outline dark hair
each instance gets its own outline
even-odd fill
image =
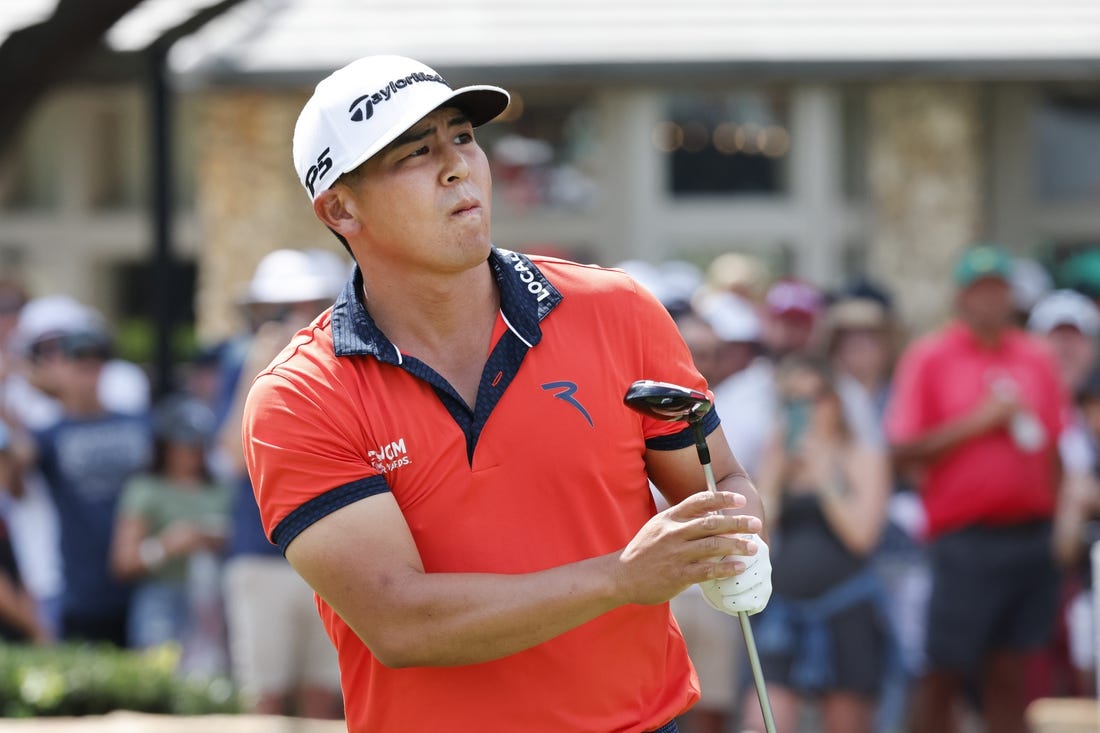
[[[153,409],[151,415],[151,424],[154,435],[159,439],[171,442],[205,445],[214,437],[217,429],[217,419],[213,410],[200,399],[186,392],[180,392],[163,397]]]
[[[354,255],[351,250],[350,246],[345,238],[330,227],[327,227],[331,233],[335,236],[350,256],[354,259]]]
[[[1096,399],[1100,399],[1100,367],[1095,367],[1087,376],[1077,391],[1076,399],[1079,404]]]
[[[167,466],[167,454],[172,445],[190,446],[202,450],[203,456],[201,476],[206,483],[212,481],[212,475],[206,461],[207,448],[217,429],[216,418],[213,410],[196,397],[185,392],[169,394],[160,400],[151,411],[150,421],[154,439],[153,458],[151,469],[154,474],[163,474]]]
[[[153,444],[153,453],[149,472],[154,475],[163,475],[167,468],[167,454],[172,446],[178,446],[198,448],[203,451],[203,459],[200,464],[201,468],[200,476],[205,483],[213,483],[213,475],[206,459],[207,453],[205,445],[181,443],[161,438],[155,438]]]

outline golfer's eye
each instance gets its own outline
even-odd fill
[[[454,138],[455,143],[460,144],[467,144],[473,142],[474,138],[473,133],[469,131],[464,132],[460,133]]]
[[[411,158],[415,157],[419,157],[425,155],[429,152],[429,147],[425,145],[418,148],[409,153],[407,157]]]

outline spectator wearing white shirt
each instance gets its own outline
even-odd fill
[[[1069,659],[1051,658],[1050,662],[1056,665],[1071,665],[1076,689],[1047,691],[1053,694],[1089,695],[1093,690],[1091,682],[1096,667],[1094,625],[1092,621],[1092,595],[1089,591],[1090,567],[1088,551],[1089,525],[1100,513],[1100,480],[1097,475],[1098,457],[1096,439],[1081,408],[1088,385],[1090,373],[1097,368],[1097,338],[1100,334],[1100,312],[1089,297],[1074,290],[1063,289],[1050,293],[1036,303],[1028,318],[1028,329],[1044,340],[1054,355],[1067,389],[1078,398],[1073,413],[1065,420],[1066,428],[1059,437],[1058,444],[1063,473],[1054,525],[1054,547],[1057,558],[1067,570],[1063,597],[1070,598],[1060,614],[1068,635]]]

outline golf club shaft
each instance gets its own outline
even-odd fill
[[[717,493],[717,486],[715,477],[710,463],[704,463],[703,467],[706,478],[708,488],[711,493]]]
[[[765,727],[766,733],[776,733],[773,715],[765,684],[753,633],[748,614],[743,611],[738,613],[738,618],[743,634],[752,674]]]
[[[748,614],[742,611],[737,614],[743,634],[752,674],[765,726],[766,733],[777,733],[765,684],[753,633]],[[709,454],[699,449],[699,458],[705,474],[708,490],[712,493],[717,493],[717,485],[714,473],[709,458]],[[700,445],[705,445],[705,437],[700,441],[702,430],[701,421],[693,421],[692,427],[696,434],[697,449]]]

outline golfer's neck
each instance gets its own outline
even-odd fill
[[[403,340],[428,344],[448,341],[460,334],[494,321],[499,307],[499,294],[489,264],[484,265],[456,275],[401,279],[393,278],[370,281],[364,276],[365,303],[368,311],[379,327],[389,338],[400,346]]]

